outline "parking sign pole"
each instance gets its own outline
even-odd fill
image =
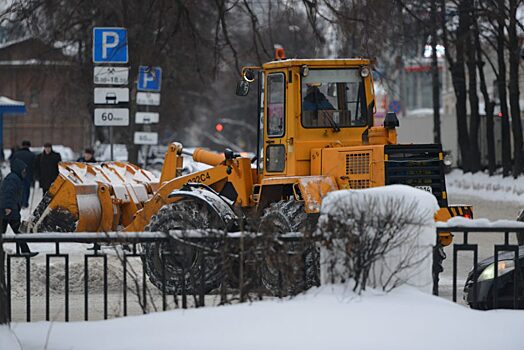
[[[110,150],[110,158],[113,162],[114,158],[113,141],[113,126],[109,126],[109,132]]]
[[[129,126],[129,88],[127,87],[129,79],[129,67],[125,66],[115,66],[115,64],[128,64],[128,54],[127,31],[125,28],[112,27],[95,27],[93,30],[93,62],[95,65],[93,73],[95,87],[94,90],[94,122],[95,126],[109,127],[110,160],[114,161],[114,147],[113,126]],[[106,85],[102,87],[95,85]]]
[[[157,106],[153,108],[159,108],[160,104],[160,98],[162,71],[161,67],[143,66],[139,66],[136,101],[137,106],[145,106],[145,111],[137,111],[135,117],[137,123],[144,124],[143,131],[137,131],[134,135],[134,140],[135,144],[142,145],[142,150],[145,154],[144,167],[147,167],[150,146],[158,144],[158,132],[152,132],[152,124],[159,122],[159,115],[158,110],[155,112],[150,112],[150,106]]]

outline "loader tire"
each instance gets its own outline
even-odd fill
[[[193,294],[203,292],[207,293],[218,286],[222,279],[222,273],[218,262],[219,258],[213,255],[207,249],[205,254],[200,248],[184,244],[174,239],[166,243],[152,243],[144,244],[144,256],[146,273],[153,284],[162,291],[165,278],[165,292],[171,294]],[[218,214],[201,201],[191,198],[164,205],[152,218],[145,230],[152,232],[168,232],[172,230],[207,229],[224,229],[223,224]],[[209,243],[203,248],[214,249],[216,244]],[[204,276],[204,283],[202,286],[202,265]],[[165,268],[161,260],[165,258]]]
[[[266,209],[260,220],[259,232],[263,233],[267,240],[261,272],[262,285],[273,294],[278,296],[295,295],[314,286],[319,285],[319,250],[310,240],[284,241],[274,241],[276,236],[290,232],[300,232],[306,234],[307,217],[303,202],[293,201],[281,201],[273,203]]]

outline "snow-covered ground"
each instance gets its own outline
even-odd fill
[[[114,349],[228,349],[400,349],[404,350],[435,349],[493,349],[520,350],[524,348],[522,329],[524,322],[524,311],[474,311],[408,287],[400,287],[387,294],[370,290],[360,296],[353,294],[347,285],[330,285],[311,290],[306,294],[287,301],[272,300],[230,306],[171,311],[140,316],[85,323],[42,322],[29,324],[18,323],[0,330],[1,350],[20,349]]]
[[[524,204],[524,175],[516,179],[512,177],[502,177],[502,175],[495,175],[490,177],[487,173],[480,172],[475,174],[468,173],[464,173],[460,170],[454,170],[446,176],[447,192],[454,195],[463,195],[480,197],[485,200],[497,202],[514,202]]]

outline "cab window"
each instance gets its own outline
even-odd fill
[[[307,128],[318,128],[335,127],[340,128],[366,125],[366,107],[364,81],[361,77],[358,69],[312,69],[307,76],[302,78],[301,90],[302,110],[302,125]]]
[[[268,75],[267,80],[267,133],[268,137],[282,137],[285,132],[285,77],[283,73],[274,73]]]

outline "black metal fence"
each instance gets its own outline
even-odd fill
[[[45,320],[52,320],[52,303],[62,304],[63,321],[70,321],[72,305],[77,318],[80,312],[85,320],[93,319],[92,297],[103,298],[99,318],[107,319],[112,316],[109,311],[110,281],[118,277],[119,316],[178,308],[201,307],[209,303],[224,304],[262,298],[266,296],[281,297],[297,293],[320,282],[313,276],[318,274],[318,265],[310,266],[302,265],[305,256],[311,253],[316,240],[297,234],[290,234],[268,239],[258,235],[237,233],[205,237],[197,231],[187,232],[172,232],[168,235],[160,232],[134,233],[56,233],[24,234],[4,237],[3,244],[30,243],[48,243],[52,247],[35,258],[15,252],[6,253],[7,307],[10,319],[13,319],[13,300],[25,304],[21,311],[18,307],[18,322],[25,307],[25,321],[32,322],[33,302],[32,284],[44,285]],[[434,293],[444,295],[443,276],[452,277],[450,298],[457,303],[460,284],[458,278],[460,274],[467,275],[464,288],[464,301],[472,307],[482,309],[503,308],[524,308],[524,281],[522,271],[524,258],[524,246],[520,247],[509,238],[515,233],[524,233],[524,227],[454,227],[440,226],[436,232],[451,232],[455,235],[453,244],[445,249],[451,256],[437,264],[443,264],[444,272],[434,274]],[[71,243],[102,244],[103,249],[95,245],[94,249],[71,252],[63,246]],[[30,270],[34,259],[45,265],[44,278],[36,281]],[[489,270],[490,263],[479,264],[479,248],[486,257],[493,250],[495,269]],[[498,237],[499,241],[486,248],[486,243],[479,244],[475,239],[481,236]],[[71,296],[72,279],[83,292]],[[461,252],[472,252],[472,259],[464,264]],[[17,265],[17,281],[13,281],[15,261],[23,261],[25,266]],[[13,283],[24,284],[25,296],[20,294]],[[101,269],[101,278],[92,279],[93,268]],[[72,254],[79,262],[76,270],[71,271]],[[57,279],[64,286],[61,291],[50,282]],[[130,292],[135,300],[134,309],[130,312]],[[188,255],[191,261],[183,261]],[[61,263],[53,267],[53,262]],[[18,291],[14,299],[13,292]]]
[[[57,301],[56,288],[51,288],[52,261],[62,261],[60,279],[63,284],[63,302],[63,321],[71,321],[71,273],[70,269],[71,255],[83,257],[83,270],[74,273],[83,273],[83,320],[90,320],[91,302],[93,296],[102,296],[102,319],[108,319],[109,272],[119,275],[121,288],[121,311],[118,316],[128,316],[129,292],[134,295],[140,313],[180,308],[205,306],[209,295],[213,296],[213,304],[224,304],[262,298],[268,295],[280,297],[297,293],[319,281],[307,281],[304,266],[300,267],[296,257],[304,256],[303,235],[293,234],[266,239],[260,235],[235,233],[225,235],[221,232],[211,236],[204,236],[197,230],[166,234],[159,232],[129,233],[45,233],[4,236],[3,244],[30,243],[45,243],[54,245],[53,251],[42,252],[38,257],[31,257],[19,252],[6,253],[6,267],[7,307],[9,318],[13,320],[13,267],[16,260],[24,261],[24,282],[19,278],[18,283],[25,283],[25,321],[32,322],[33,300],[32,286],[35,278],[31,271],[31,261],[39,260],[43,264],[42,254],[45,256],[45,320],[51,320],[51,304]],[[84,245],[81,252],[67,252],[62,247],[69,243],[94,244],[89,252]],[[95,261],[101,262],[93,267],[102,269],[102,278],[93,281],[90,274]],[[108,259],[117,263],[111,268],[119,271],[108,271]],[[191,261],[181,261],[189,256]],[[78,317],[78,304],[75,309]]]
[[[518,246],[516,235],[524,235],[524,225],[520,223],[508,224],[503,226],[494,224],[463,226],[449,226],[445,224],[437,226],[437,232],[451,232],[454,236],[453,243],[447,250],[449,255],[445,261],[443,274],[451,270],[452,279],[451,292],[451,299],[455,302],[463,302],[476,309],[493,309],[497,308],[524,309],[524,246]],[[438,295],[440,285],[437,277],[434,294]],[[464,286],[458,283],[459,274],[465,277]],[[463,288],[463,300],[458,300],[459,288]],[[470,259],[466,260],[463,252],[470,253]],[[463,259],[469,262],[464,263]]]

